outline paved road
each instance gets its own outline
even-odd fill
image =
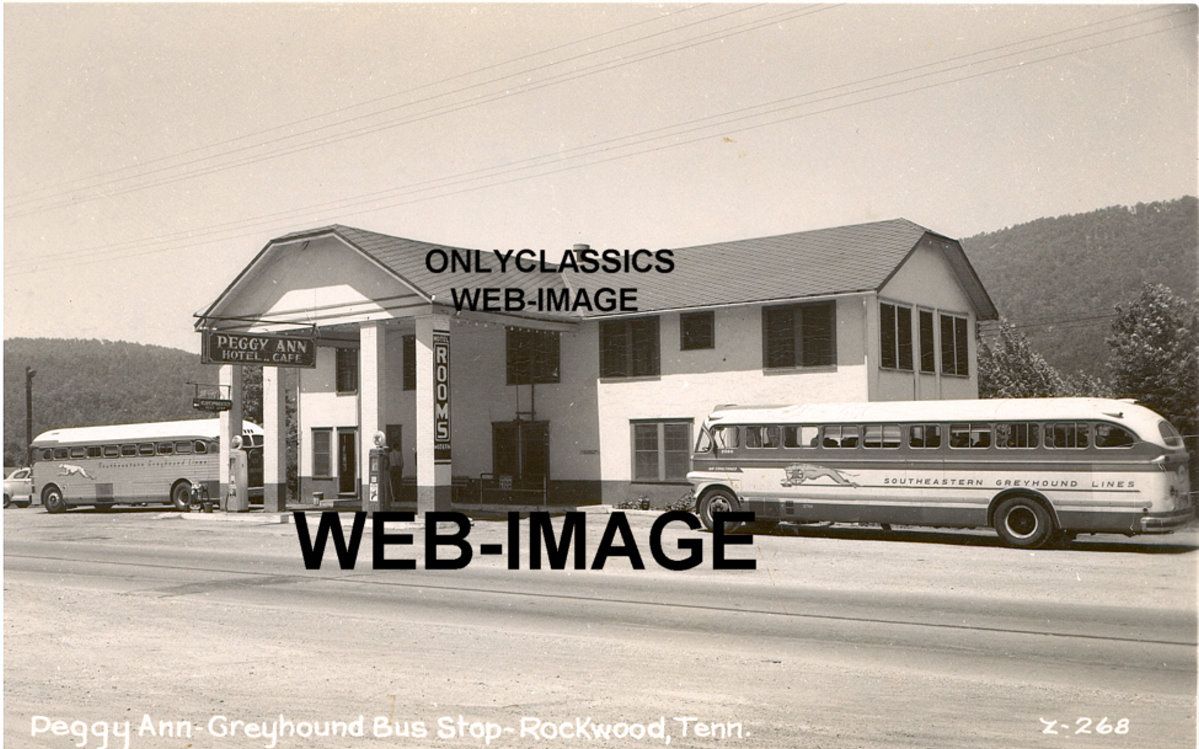
[[[463,571],[372,571],[367,537],[356,571],[302,569],[294,528],[139,512],[45,514],[36,510],[9,510],[5,514],[5,738],[9,746],[69,746],[69,738],[29,735],[32,715],[88,720],[169,719],[205,724],[213,714],[245,719],[349,720],[361,714],[435,726],[442,715],[518,727],[522,715],[551,721],[650,722],[665,716],[676,746],[819,747],[1052,746],[1189,747],[1195,745],[1196,533],[1149,539],[1096,537],[1063,550],[1024,552],[998,547],[989,534],[826,528],[756,539],[730,555],[757,559],[755,571],[635,571],[620,559],[601,571],[508,571],[500,558],[479,558]],[[477,746],[478,740],[441,740],[284,739],[280,746]],[[199,731],[190,740],[134,738],[131,746],[267,746],[265,740],[221,740]],[[683,736],[675,716],[694,716],[733,733],[725,740]],[[475,544],[506,539],[503,524],[480,522],[470,533]],[[646,560],[649,518],[636,517],[633,523]],[[1126,718],[1127,733],[1097,734],[1101,718],[1113,725]],[[540,746],[624,746],[614,741],[544,743]],[[590,517],[593,544],[606,517]],[[498,746],[532,744],[506,734]],[[1041,719],[1057,722],[1052,736]]]

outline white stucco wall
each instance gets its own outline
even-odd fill
[[[715,349],[682,352],[680,348],[679,313],[667,313],[660,318],[662,376],[655,378],[601,380],[597,389],[600,418],[601,473],[606,480],[630,481],[632,473],[631,421],[639,419],[692,419],[694,439],[699,425],[717,403],[755,404],[852,401],[867,399],[867,381],[863,338],[865,322],[862,297],[854,296],[837,299],[837,363],[835,367],[765,371],[762,366],[762,314],[760,306],[732,307],[715,310]],[[598,352],[598,324],[592,321],[583,328],[592,349]],[[621,487],[607,487],[605,492],[628,493]],[[621,496],[605,496],[605,501],[625,498]]]
[[[643,419],[690,419],[695,430],[716,404],[823,402],[921,398],[964,398],[977,396],[973,313],[969,301],[936,247],[919,247],[880,292],[837,297],[837,365],[823,368],[764,371],[762,364],[762,311],[756,304],[716,309],[714,350],[681,351],[678,312],[660,315],[660,377],[599,380],[599,322],[585,321],[560,334],[560,383],[515,387],[506,384],[506,337],[503,322],[455,318],[451,326],[451,412],[454,476],[474,477],[492,470],[492,422],[509,422],[532,407],[531,391],[535,391],[535,419],[550,422],[550,480],[605,481],[603,500],[616,501],[642,493],[680,493],[682,488],[627,483],[631,478],[631,421]],[[420,308],[386,309],[391,300],[417,299],[401,285],[350,249],[331,241],[310,247],[305,262],[276,263],[278,273],[259,273],[244,282],[244,292],[265,305],[251,314],[268,318],[283,315],[321,317],[322,325],[349,319],[384,319],[386,390],[382,397],[384,424],[402,424],[406,476],[415,475],[415,391],[402,390],[402,336],[415,332],[411,314]],[[970,377],[962,377],[879,370],[878,299],[966,316],[970,325]],[[300,445],[299,466],[306,494],[314,489],[335,493],[335,485],[312,485],[311,429],[358,426],[359,394],[335,394],[334,348],[321,346],[316,368],[301,372],[299,412]],[[358,434],[360,455],[371,435]]]
[[[934,375],[903,371],[879,370],[876,387],[871,394],[873,400],[959,399],[978,397],[977,360],[975,333],[977,321],[969,299],[941,254],[941,248],[930,242],[919,246],[882,289],[879,295],[880,301],[903,303],[914,307],[912,318],[912,334],[915,369],[919,370],[919,324],[916,309],[932,310],[934,314],[934,339],[938,374]],[[968,319],[969,375],[965,377],[940,373],[940,325],[937,315],[940,311]],[[876,328],[869,341],[873,351],[872,361],[880,361],[880,339]]]

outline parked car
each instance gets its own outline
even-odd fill
[[[19,507],[28,507],[32,501],[32,470],[28,468],[20,468],[11,472],[4,481],[3,498],[3,505],[6,509],[14,504]]]

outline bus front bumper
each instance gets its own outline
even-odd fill
[[[1189,523],[1195,516],[1195,507],[1189,507],[1182,510],[1166,513],[1146,514],[1139,519],[1141,533],[1169,533]]]

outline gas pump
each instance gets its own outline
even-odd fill
[[[384,432],[380,431],[375,433],[373,440],[374,446],[369,453],[369,471],[367,492],[363,499],[363,510],[367,512],[388,511],[393,507],[388,449]]]
[[[243,438],[239,435],[232,438],[229,460],[229,483],[222,504],[222,510],[229,512],[244,512],[249,510],[248,479],[248,453],[243,447]]]

